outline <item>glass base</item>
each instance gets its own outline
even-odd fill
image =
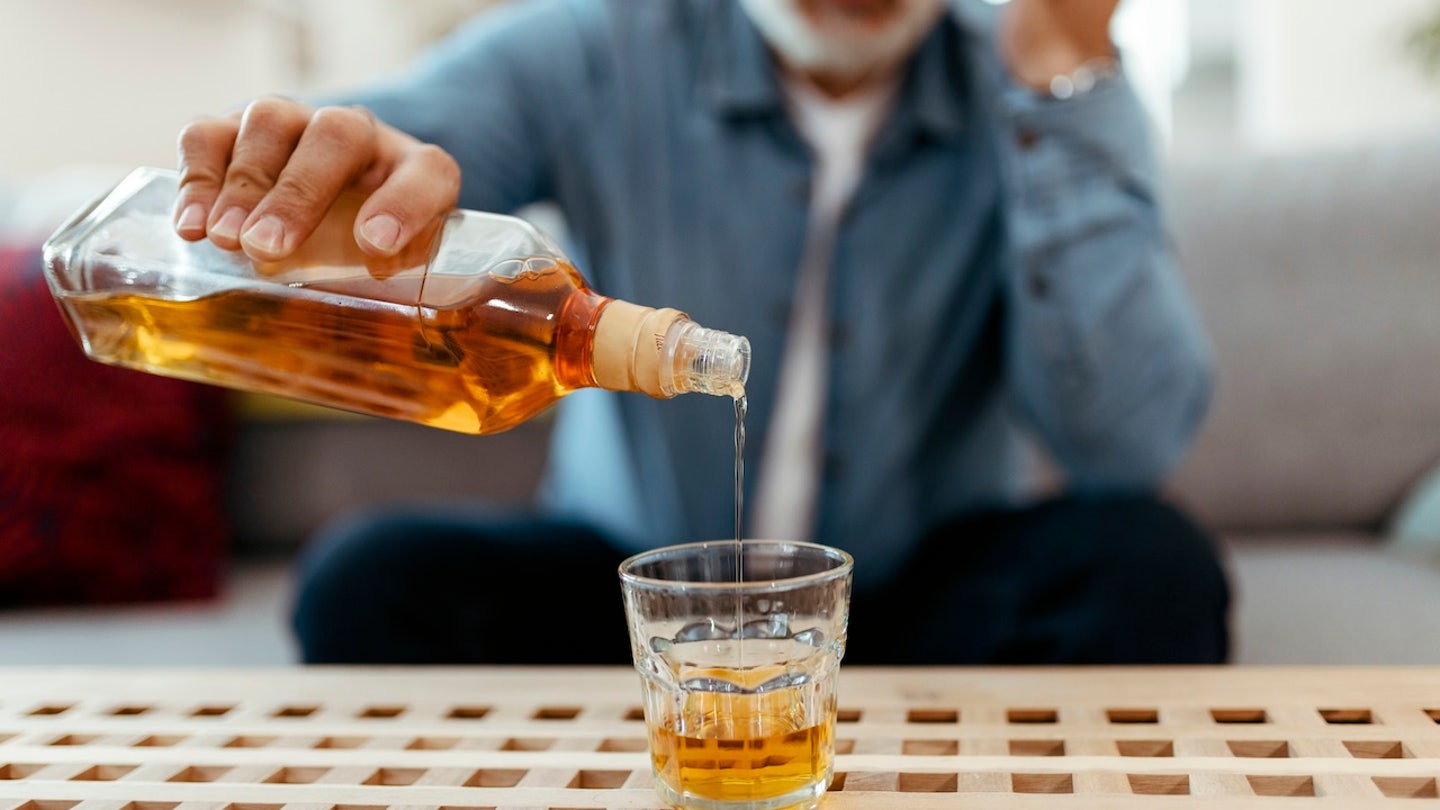
[[[806,787],[783,795],[761,799],[724,800],[698,796],[678,791],[656,776],[656,791],[669,805],[677,810],[815,810],[827,789],[829,781],[828,777]]]

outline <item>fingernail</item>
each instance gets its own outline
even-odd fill
[[[243,236],[244,245],[254,252],[271,255],[284,254],[286,230],[283,223],[278,216],[272,214],[264,216],[246,230]]]
[[[211,235],[219,237],[223,239],[235,241],[239,239],[239,231],[248,215],[246,211],[237,205],[226,210],[210,230]]]
[[[375,248],[387,253],[393,251],[399,239],[401,227],[398,219],[388,214],[378,214],[365,221],[361,226],[360,235]]]
[[[186,234],[199,234],[204,233],[205,217],[205,209],[199,202],[190,204],[184,208],[177,220],[176,227],[177,231]]]

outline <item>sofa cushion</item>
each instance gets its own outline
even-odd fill
[[[1177,496],[1214,527],[1240,530],[1379,526],[1440,455],[1440,397],[1436,397],[1434,364],[1440,356],[1440,281],[1435,260],[1440,254],[1440,149],[1433,136],[1416,142],[1379,144],[1326,154],[1227,156],[1209,163],[1171,167],[1168,198],[1182,264],[1213,341],[1218,365],[1217,390],[1210,417],[1175,483]]]
[[[1243,664],[1440,665],[1440,647],[1433,643],[1440,630],[1440,566],[1423,564],[1388,549],[1376,534],[1334,532],[1285,532],[1226,537],[1226,556],[1234,591],[1234,662]]]
[[[0,427],[0,606],[38,603],[103,602],[206,597],[215,593],[228,535],[222,496],[227,425],[223,394],[217,389],[101,365],[86,359],[66,327],[44,281],[38,251],[0,248]]]

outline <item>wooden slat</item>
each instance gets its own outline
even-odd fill
[[[658,808],[638,708],[638,676],[630,669],[456,668],[412,669],[296,668],[263,670],[0,669],[0,810],[282,810],[494,808]],[[1440,805],[1440,668],[870,669],[842,670],[837,783],[825,803],[826,810],[911,808],[1141,808],[1358,808]]]

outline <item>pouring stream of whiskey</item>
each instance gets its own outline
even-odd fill
[[[744,459],[745,429],[744,422],[748,407],[748,400],[742,392],[734,401],[736,420],[734,438],[735,447],[734,496],[735,560],[737,590],[736,595],[736,668],[740,669],[743,664],[743,599],[739,586],[744,580],[743,506]]]

